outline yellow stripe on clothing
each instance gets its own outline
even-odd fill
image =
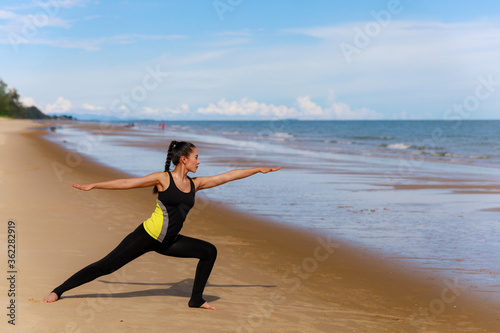
[[[150,218],[143,223],[145,229],[147,233],[155,239],[161,242],[164,238],[167,232],[168,224],[168,215],[166,209],[162,203],[157,199],[157,204],[155,209]]]

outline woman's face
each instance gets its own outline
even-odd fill
[[[198,153],[196,148],[192,148],[192,150],[188,157],[184,159],[186,167],[189,172],[191,172],[195,173],[197,169],[200,162],[198,159]]]

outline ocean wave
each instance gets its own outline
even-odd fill
[[[450,158],[469,159],[490,159],[494,157],[490,155],[465,155],[447,152],[439,152],[437,153],[430,153],[429,155],[433,156]]]
[[[381,131],[374,122],[374,127],[358,126],[356,122],[345,128],[335,123],[315,123],[301,122],[290,124],[285,127],[263,130],[262,123],[220,123],[216,122],[198,123],[168,123],[168,130],[161,132],[164,136],[177,137],[191,141],[197,138],[201,141],[205,141],[230,145],[242,150],[257,151],[302,155],[307,156],[304,152],[331,152],[327,159],[342,158],[336,154],[340,154],[394,158],[400,158],[406,156],[428,156],[428,160],[447,162],[458,160],[463,163],[474,163],[487,165],[500,160],[498,141],[494,136],[487,136],[483,133],[467,134],[466,141],[461,135],[454,138],[446,136],[440,137],[438,141],[430,141],[429,137],[420,135],[425,128],[415,128],[415,123],[411,123],[411,127],[391,127]],[[399,126],[404,123],[392,123]],[[159,133],[157,130],[150,133]],[[148,128],[144,125],[144,131]]]
[[[171,129],[179,129],[183,130],[190,129],[190,127],[188,126],[179,125],[173,124],[174,125],[169,125],[167,126]]]
[[[472,159],[490,159],[494,156],[486,155],[481,155],[477,156],[468,156]]]
[[[489,159],[493,156],[485,155],[465,155],[449,153],[447,153],[446,152],[445,157],[459,158],[472,159]]]
[[[441,147],[425,146],[413,146],[414,149],[415,147],[415,149],[423,151],[424,150],[442,150],[445,148]]]
[[[324,140],[321,142],[328,143],[336,144],[351,145],[355,143],[351,141],[345,141],[339,140],[341,141],[333,140]]]
[[[443,147],[429,146],[424,146],[408,145],[403,143],[387,144],[383,143],[385,144],[378,144],[379,147],[382,147],[391,149],[402,150],[406,150],[411,149],[420,151],[421,153],[425,153],[425,151],[430,151],[428,150],[435,151],[444,150],[444,148]]]
[[[277,138],[292,138],[295,136],[291,134],[286,132],[277,132],[270,136]]]
[[[268,136],[268,140],[280,141],[281,142],[289,140],[293,140],[293,139],[295,136],[289,133],[285,132],[277,132]]]
[[[394,138],[395,137],[387,136],[353,136],[352,138],[356,140],[393,140]]]
[[[396,144],[391,144],[387,145],[387,148],[391,149],[404,150],[409,149],[413,147],[412,145],[408,145],[403,143],[394,143]]]

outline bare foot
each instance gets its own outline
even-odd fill
[[[219,309],[215,306],[211,305],[207,302],[204,303],[204,304],[199,307],[202,308],[212,310],[217,310]]]
[[[51,303],[57,301],[58,299],[58,297],[56,293],[52,292],[51,293],[43,298],[43,302],[47,303]]]

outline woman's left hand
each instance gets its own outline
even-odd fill
[[[265,173],[277,171],[281,169],[282,168],[280,165],[279,167],[269,168],[264,167],[260,168],[260,172],[265,174]]]

